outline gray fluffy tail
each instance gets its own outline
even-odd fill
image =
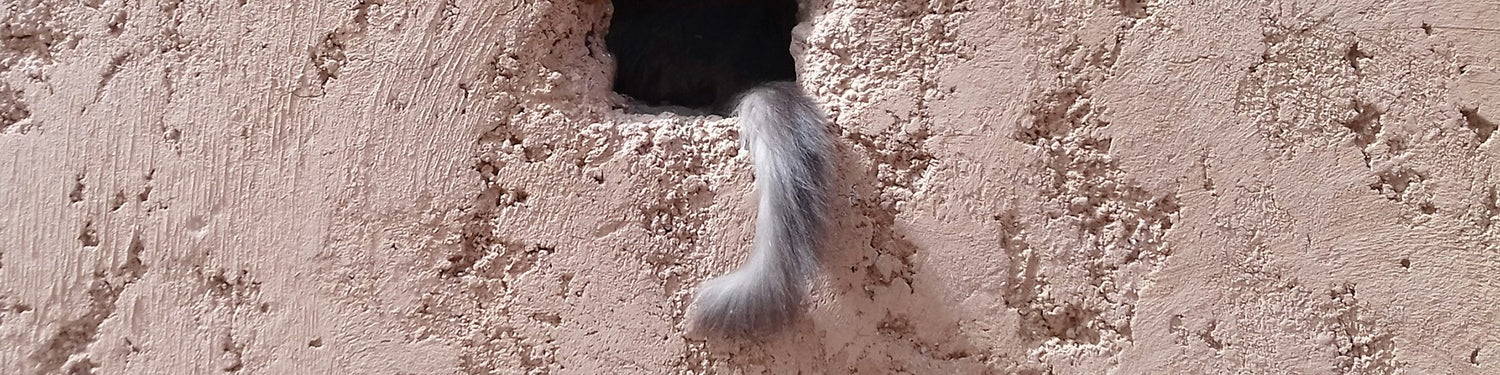
[[[739,269],[708,281],[701,286],[696,302],[695,326],[729,336],[745,336],[771,332],[786,326],[794,318],[806,293],[808,281],[818,272],[816,250],[826,224],[828,180],[832,167],[832,142],[827,132],[824,114],[814,101],[792,82],[774,82],[748,90],[741,98],[736,110],[741,122],[740,136],[743,146],[751,153],[759,199],[754,244],[749,258]]]

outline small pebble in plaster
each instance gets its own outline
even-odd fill
[[[1321,346],[1327,346],[1333,344],[1333,334],[1325,332],[1323,333],[1319,333],[1315,338],[1315,343]]]
[[[82,201],[84,197],[86,185],[84,181],[85,179],[85,175],[81,173],[75,176],[73,189],[68,193],[68,198],[71,203],[77,203]]]

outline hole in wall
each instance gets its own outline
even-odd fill
[[[730,114],[737,94],[757,84],[772,81],[796,80],[795,63],[791,55],[791,31],[798,23],[798,4],[795,0],[615,0],[609,31],[605,39],[608,49],[616,58],[617,66],[613,90],[630,99],[632,111],[650,113],[673,112],[686,115]]]

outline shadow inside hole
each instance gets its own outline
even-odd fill
[[[610,29],[605,42],[618,63],[613,90],[631,99],[632,111],[654,113],[670,111],[691,115],[713,114],[730,115],[737,94],[763,82],[795,80],[795,63],[790,53],[791,29],[797,24],[798,6],[795,0],[615,0]]]

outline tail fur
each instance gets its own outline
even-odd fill
[[[751,153],[759,202],[753,248],[747,261],[734,271],[708,281],[701,286],[696,302],[697,311],[692,323],[699,328],[731,336],[746,336],[776,331],[791,322],[807,292],[807,283],[818,271],[816,250],[826,224],[828,180],[831,171],[832,142],[827,132],[824,112],[793,82],[774,82],[748,90],[740,99],[736,112],[741,120],[741,144]]]

